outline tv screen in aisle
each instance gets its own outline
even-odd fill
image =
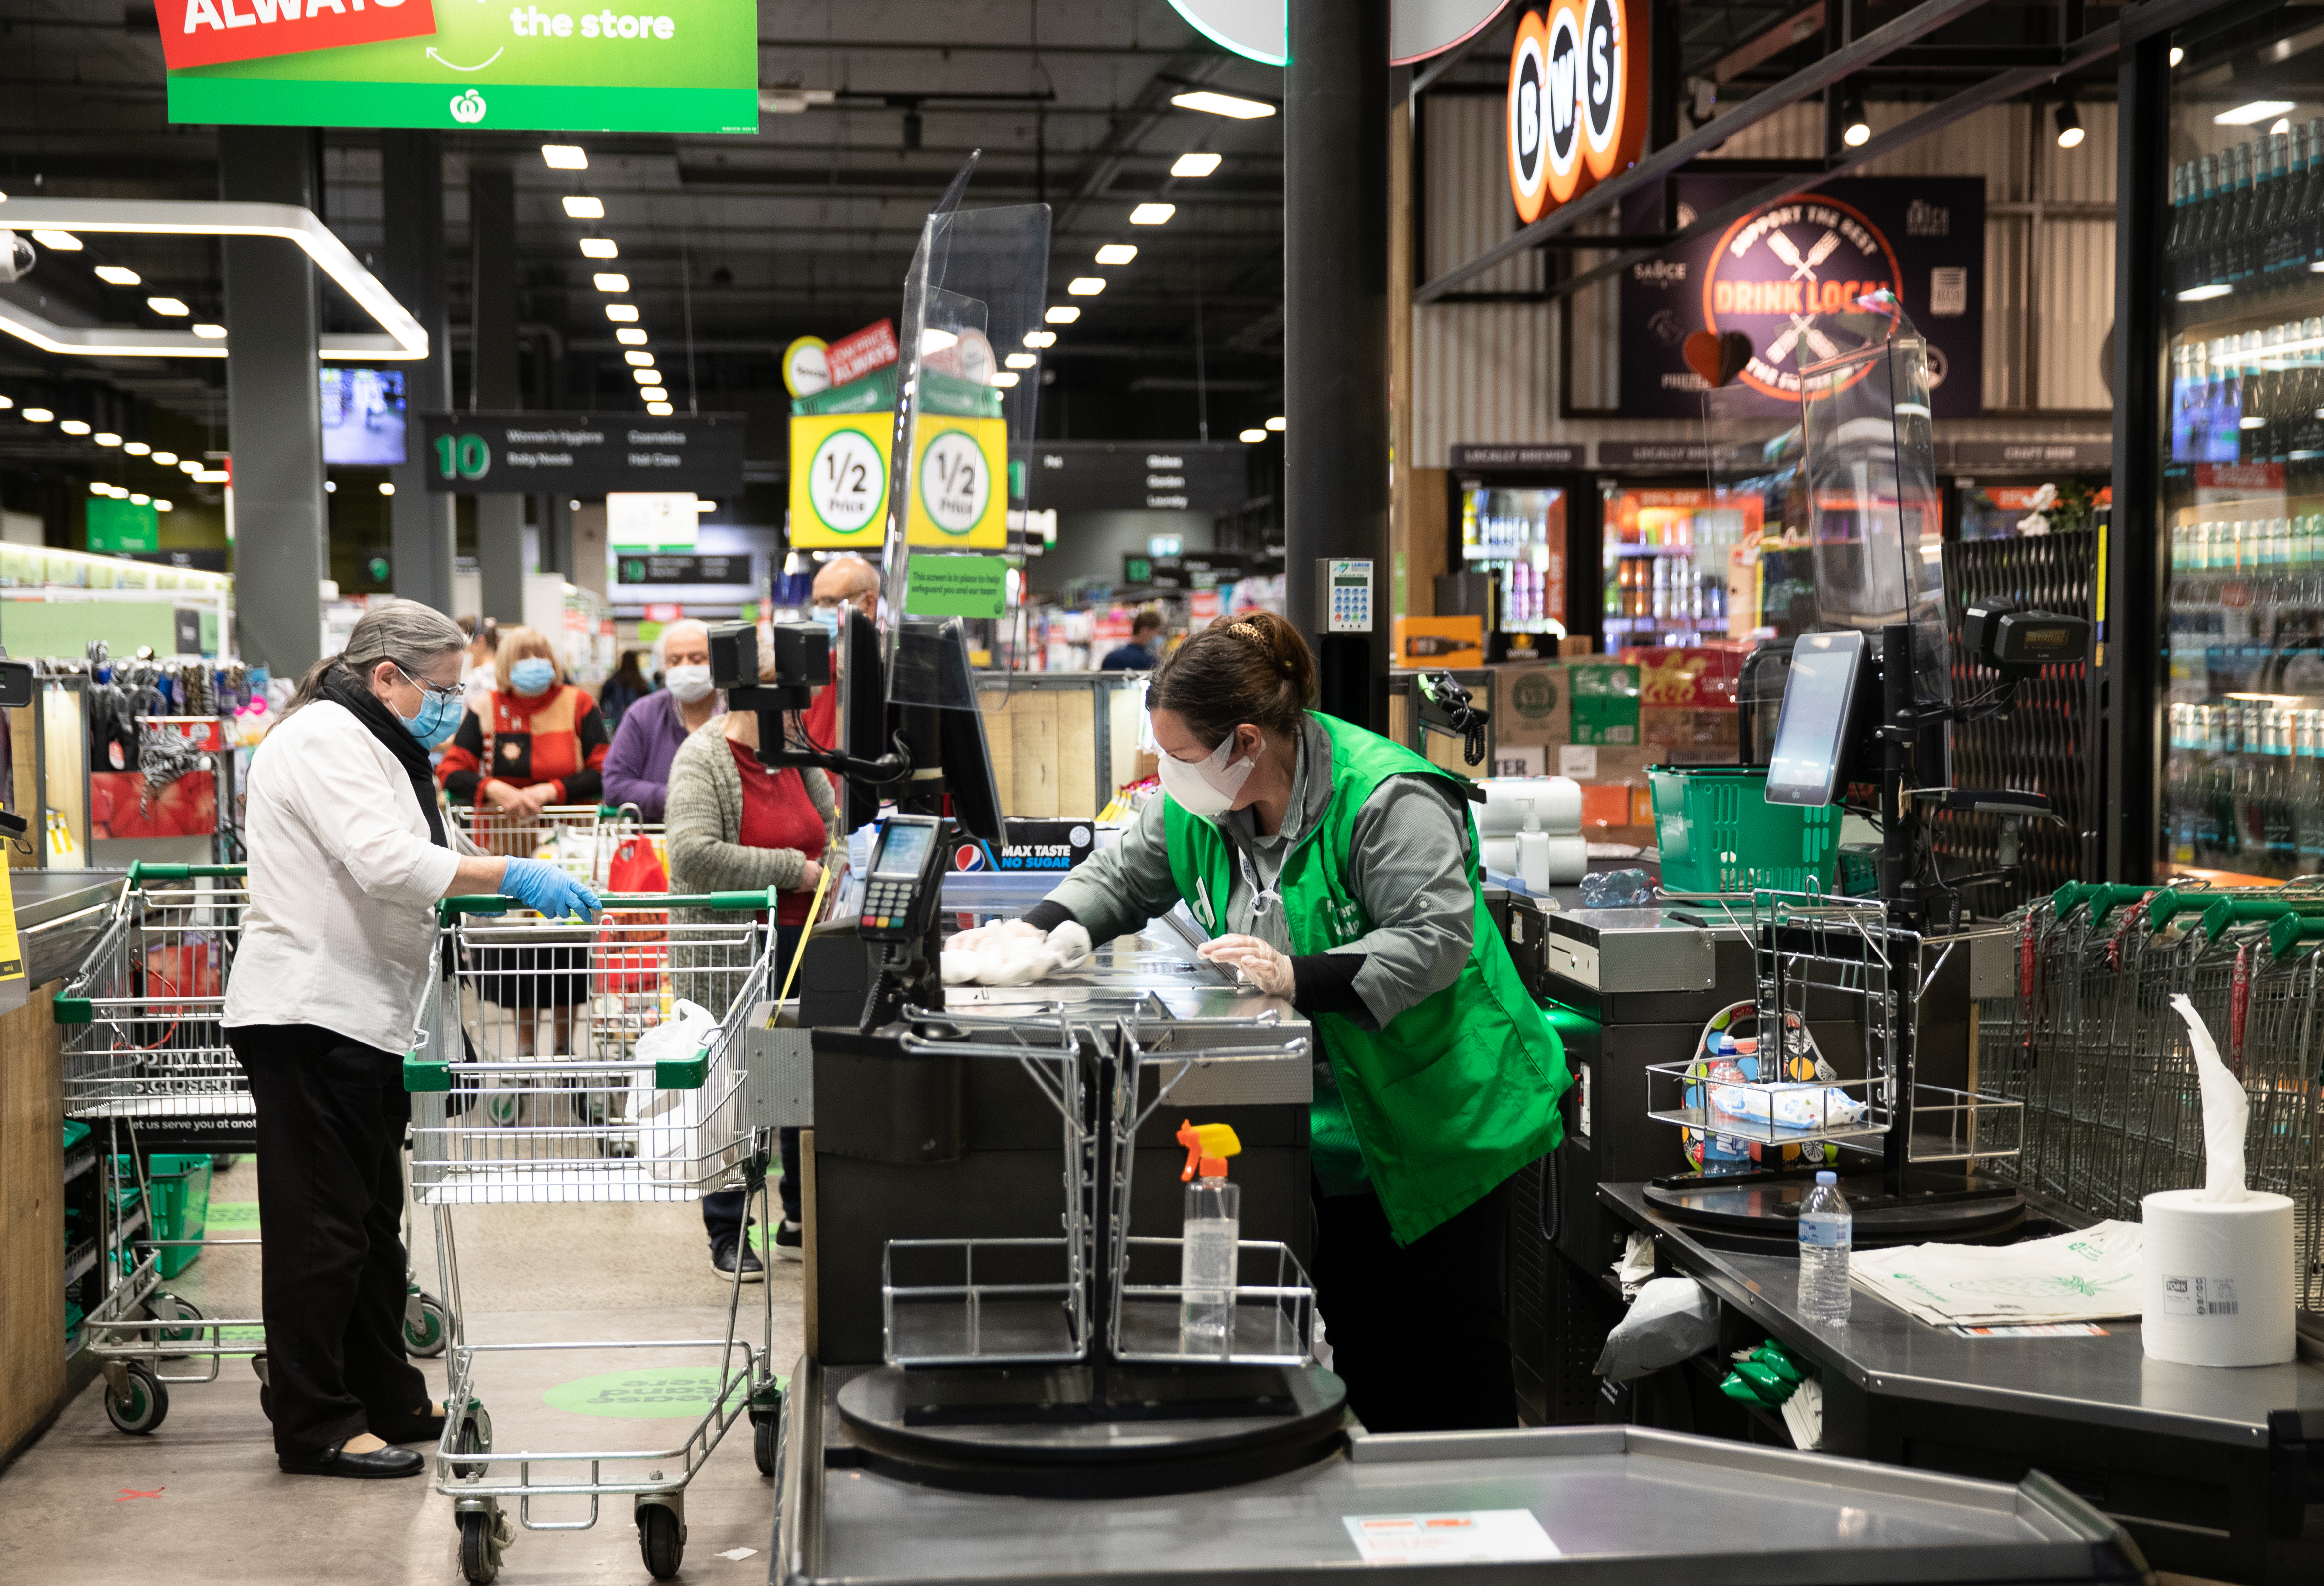
[[[324,460],[327,466],[397,466],[406,463],[406,376],[401,370],[327,364],[319,372]]]

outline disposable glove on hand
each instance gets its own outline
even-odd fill
[[[501,884],[501,890],[549,919],[561,919],[575,914],[594,921],[602,910],[596,894],[553,863],[534,859],[511,858]]]
[[[1294,975],[1291,959],[1259,938],[1245,935],[1224,935],[1203,945],[1198,950],[1198,956],[1239,971],[1250,984],[1268,994],[1287,999],[1294,995]]]
[[[1070,920],[1045,935],[1019,920],[957,934],[945,943],[941,964],[942,979],[946,985],[974,983],[991,986],[1023,985],[1040,980],[1057,970],[1074,967],[1089,956],[1092,943],[1085,928]]]

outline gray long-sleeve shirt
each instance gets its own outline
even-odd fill
[[[1384,781],[1359,810],[1351,834],[1347,882],[1373,926],[1364,936],[1330,951],[1364,955],[1353,987],[1370,1017],[1357,1021],[1376,1028],[1453,982],[1473,951],[1475,899],[1467,878],[1469,828],[1438,778],[1416,775]],[[1227,899],[1185,899],[1211,935],[1248,934],[1288,954],[1293,950],[1279,901],[1254,908],[1261,890],[1272,893],[1286,855],[1312,832],[1330,805],[1333,742],[1323,728],[1311,719],[1305,724],[1284,829],[1272,839],[1257,834],[1250,810],[1231,811],[1214,821],[1238,856]],[[1162,799],[1154,798],[1117,845],[1097,854],[1050,894],[1099,940],[1135,929],[1181,900],[1170,869]]]

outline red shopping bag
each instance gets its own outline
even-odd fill
[[[595,991],[624,994],[658,992],[668,966],[669,943],[665,914],[649,911],[608,911],[603,917],[592,952],[592,979]]]
[[[615,895],[669,891],[669,882],[665,867],[650,837],[639,833],[622,837],[613,849],[608,866],[606,884],[608,890]]]

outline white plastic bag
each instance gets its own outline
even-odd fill
[[[629,1115],[639,1126],[638,1157],[650,1162],[655,1177],[675,1182],[690,1177],[699,1151],[694,1138],[702,1120],[709,1086],[688,1090],[657,1088],[653,1065],[693,1059],[717,1037],[721,1024],[705,1008],[683,998],[675,1003],[672,1017],[641,1035],[632,1050],[641,1068],[632,1079]]]
[[[1715,1299],[1691,1277],[1665,1277],[1645,1283],[1622,1322],[1610,1333],[1595,1373],[1609,1381],[1621,1382],[1642,1377],[1700,1353],[1717,1341],[1717,1305]]]

